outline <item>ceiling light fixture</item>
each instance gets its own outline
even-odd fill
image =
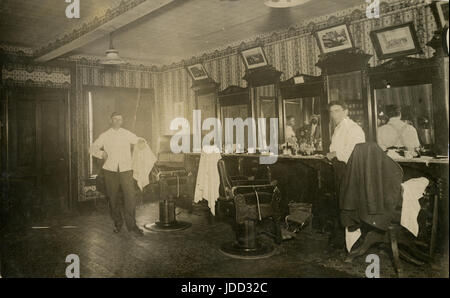
[[[310,0],[265,0],[265,5],[272,8],[288,8],[298,6],[306,3],[312,1]]]
[[[101,64],[106,65],[118,65],[123,64],[126,62],[119,57],[119,53],[118,51],[114,49],[112,36],[112,32],[110,35],[110,43],[109,48],[106,52],[106,58],[102,59],[100,62]]]

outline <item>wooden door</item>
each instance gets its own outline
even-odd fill
[[[8,161],[10,182],[10,203],[12,211],[28,217],[32,215],[46,216],[56,214],[67,209],[69,201],[68,182],[68,143],[66,122],[67,118],[67,106],[68,92],[63,90],[43,89],[16,89],[8,91],[8,115],[9,123],[8,146]]]

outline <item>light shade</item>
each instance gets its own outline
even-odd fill
[[[102,59],[100,62],[101,64],[106,65],[119,65],[124,63],[126,62],[119,57],[119,53],[118,51],[114,49],[112,37],[112,35],[111,33],[109,38],[110,42],[109,48],[106,52],[106,58]]]
[[[310,0],[265,0],[265,5],[269,7],[276,8],[288,8],[298,6],[306,3],[312,1]]]
[[[117,65],[125,63],[119,56],[118,53],[118,51],[114,49],[110,49],[106,51],[106,58],[101,60],[101,64],[108,65]]]

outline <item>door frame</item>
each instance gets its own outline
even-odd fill
[[[3,153],[2,154],[2,170],[7,173],[6,177],[10,176],[10,142],[11,130],[10,122],[11,120],[15,121],[15,119],[10,119],[9,111],[11,103],[16,100],[14,96],[21,93],[30,94],[37,94],[34,99],[36,104],[35,108],[36,124],[36,151],[35,153],[36,159],[43,159],[38,157],[42,149],[41,136],[39,136],[41,128],[39,127],[40,115],[39,116],[40,101],[39,97],[45,92],[53,93],[60,93],[65,113],[64,118],[64,125],[65,139],[64,143],[65,147],[64,154],[64,161],[65,171],[67,175],[67,186],[64,192],[66,193],[66,200],[60,204],[64,206],[65,210],[71,210],[73,207],[72,180],[72,154],[71,145],[72,134],[71,130],[70,97],[70,89],[54,88],[31,86],[3,86],[0,94],[3,108],[5,108],[4,114],[1,115],[4,120],[4,128],[2,128],[2,139],[1,144]],[[37,173],[36,178],[39,185],[41,184],[41,173]],[[9,179],[7,177],[7,187],[9,188]]]

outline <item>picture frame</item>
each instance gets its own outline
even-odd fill
[[[322,54],[326,54],[354,48],[354,43],[347,24],[341,24],[330,27],[318,30],[314,33],[319,49]]]
[[[437,16],[437,20],[436,20],[440,29],[448,28],[449,26],[449,2],[447,1],[436,1],[435,4]]]
[[[378,58],[381,59],[385,59],[403,56],[423,53],[416,33],[415,27],[413,22],[409,22],[400,25],[392,26],[372,31],[370,36]]]
[[[240,53],[243,60],[245,66],[247,70],[250,70],[263,67],[268,65],[268,61],[263,48],[261,46],[257,47],[256,47],[245,50],[242,50]]]
[[[209,78],[209,76],[206,70],[203,65],[204,64],[198,63],[186,67],[187,70],[189,74],[194,81],[200,81],[205,80]]]

